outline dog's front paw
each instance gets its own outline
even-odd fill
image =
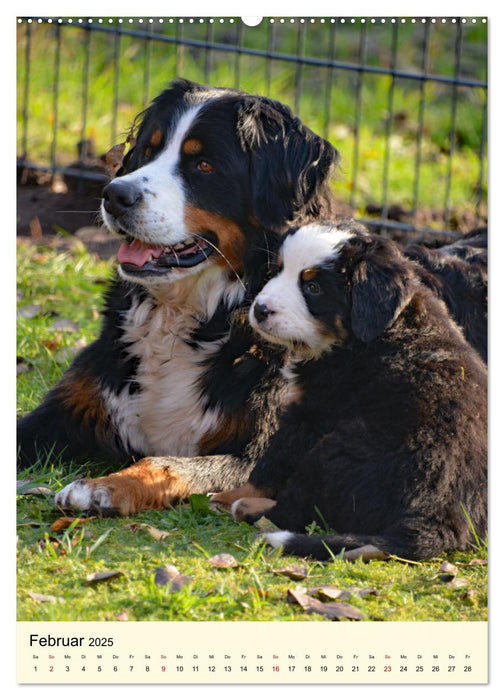
[[[145,458],[125,469],[102,477],[72,482],[56,495],[56,505],[64,510],[78,509],[93,512],[106,517],[117,515],[125,516],[151,509],[162,509],[190,495],[192,486],[175,471],[168,466],[169,462],[163,458]]]
[[[90,480],[80,479],[69,484],[56,494],[55,499],[55,505],[59,508],[65,511],[81,510],[96,513],[107,516],[118,514],[118,509],[113,507],[111,493],[105,484],[95,483],[99,480]]]

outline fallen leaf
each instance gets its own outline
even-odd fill
[[[469,563],[470,566],[486,566],[488,565],[488,561],[483,559],[472,559]]]
[[[27,305],[18,310],[17,315],[19,317],[25,318],[29,319],[34,318],[40,315],[42,310],[42,305]]]
[[[128,621],[129,619],[128,612],[126,611],[122,611],[122,612],[118,614],[115,616],[117,621]]]
[[[70,517],[62,517],[55,521],[51,526],[51,530],[55,532],[61,531],[66,529],[75,523],[77,525],[85,522],[91,520],[95,519],[95,516],[91,516],[86,518]]]
[[[114,146],[106,153],[105,158],[105,162],[107,167],[113,176],[117,172],[122,165],[124,155],[125,147],[125,143],[121,143]]]
[[[42,229],[39,218],[40,217],[36,216],[30,220],[29,225],[31,239],[35,242],[39,243],[43,237]]]
[[[50,327],[51,329],[56,330],[71,332],[76,332],[80,330],[80,326],[75,322],[68,319],[61,318],[54,322]]]
[[[235,568],[239,566],[238,562],[236,560],[233,555],[226,553],[221,553],[214,556],[209,559],[209,564],[214,567],[221,568]]]
[[[148,524],[144,523],[132,523],[125,526],[126,529],[137,530],[145,530],[157,541],[161,541],[166,538],[170,536],[172,533],[158,529]]]
[[[447,574],[451,574],[452,576],[456,576],[458,570],[457,567],[453,564],[447,561],[443,561],[440,567],[439,572],[440,573]]]
[[[59,333],[53,338],[42,341],[42,345],[51,351],[55,351],[61,347],[62,339],[62,335]]]
[[[85,580],[86,584],[92,584],[116,578],[123,575],[121,571],[109,571],[105,572],[102,572],[90,574],[87,575]]]
[[[147,524],[144,524],[143,527],[156,541],[161,541],[172,534],[170,532],[161,530]]]
[[[362,620],[364,617],[363,613],[356,607],[344,602],[339,603],[329,602],[323,602],[315,598],[305,594],[296,589],[290,589],[288,592],[288,600],[301,606],[305,612],[322,615],[332,620]]]
[[[468,588],[467,590],[462,592],[460,597],[462,598],[460,599],[471,599],[476,597],[476,592],[473,588]]]
[[[466,588],[464,587],[469,587],[469,582],[467,579],[459,578],[453,578],[452,580],[447,583],[447,587],[457,589]]]
[[[456,576],[458,570],[456,566],[447,561],[443,561],[438,571],[438,579],[445,583],[451,582]]]
[[[268,598],[269,594],[268,591],[265,591],[261,589],[255,588],[249,585],[248,590],[252,594],[256,595],[260,598]]]
[[[26,479],[22,480],[16,480],[16,490],[18,490],[18,491],[24,487],[25,486],[32,483],[33,482],[29,479]]]
[[[166,565],[168,566],[157,568],[155,571],[154,583],[158,586],[166,586],[170,588],[171,592],[176,592],[192,581],[192,577],[187,576],[180,574],[176,567],[172,565]]]
[[[336,587],[328,585],[324,585],[310,590],[309,594],[324,601],[332,601],[338,599],[347,599],[351,597],[350,593]]]
[[[272,570],[273,574],[286,576],[293,580],[302,580],[306,578],[308,574],[306,567],[302,566],[295,565],[291,565],[278,569]]]
[[[60,603],[64,602],[64,598],[60,597],[57,597],[50,595],[39,594],[39,593],[28,592],[28,596],[34,600],[40,602],[60,602]]]
[[[281,530],[273,522],[269,520],[264,516],[263,516],[254,522],[254,526],[261,532],[274,532]]]
[[[378,592],[376,588],[372,587],[368,587],[361,589],[356,588],[352,587],[351,590],[354,594],[362,598],[364,597],[371,596],[377,596]]]
[[[54,495],[54,491],[53,491],[47,487],[43,486],[37,486],[22,492],[22,495],[26,496],[27,495],[47,495],[51,496]]]
[[[380,560],[385,560],[389,558],[388,554],[371,545],[366,545],[343,553],[343,560],[354,561],[360,558],[365,562],[370,561],[375,559]]]

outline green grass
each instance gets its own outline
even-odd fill
[[[17,285],[18,291],[17,354],[19,360],[30,369],[18,375],[18,391],[22,398],[20,410],[25,411],[35,408],[42,396],[57,380],[80,344],[90,342],[97,334],[100,322],[101,299],[111,272],[110,264],[88,255],[83,244],[76,242],[72,254],[60,253],[43,247],[38,248],[25,244],[18,245]],[[53,324],[59,320],[68,320],[78,324],[79,330],[74,331],[53,329]],[[23,316],[23,308],[40,307],[36,316],[29,318]]]
[[[470,553],[453,553],[415,566],[398,561],[350,563],[338,558],[328,563],[306,561],[308,578],[298,584],[272,571],[298,561],[264,547],[255,527],[235,523],[230,516],[208,510],[206,498],[197,498],[166,511],[150,511],[131,518],[90,520],[67,531],[52,531],[51,526],[61,516],[50,494],[23,495],[26,490],[38,485],[54,492],[75,478],[90,473],[90,464],[65,464],[56,459],[41,463],[17,476],[22,481],[31,479],[31,484],[19,487],[17,500],[18,539],[17,616],[19,620],[113,620],[126,616],[128,620],[320,620],[287,602],[287,589],[300,585],[311,588],[330,584],[351,592],[349,602],[359,608],[368,620],[487,620],[487,566],[471,561],[487,559],[486,543],[482,542]],[[61,351],[74,346],[79,338],[88,343],[98,330],[97,313],[110,265],[91,256],[79,245],[66,254],[21,243],[18,247],[18,285],[21,297],[18,307],[41,305],[42,314],[32,319],[20,318],[18,326],[18,353],[30,370],[18,376],[18,409],[20,413],[33,408],[66,367],[70,358],[59,359]],[[174,593],[153,583],[156,568],[172,564],[192,581]],[[438,571],[444,557],[458,567],[458,577],[467,581],[460,590],[440,581]],[[232,554],[240,566],[232,569],[215,569],[208,563],[211,556],[224,552]],[[68,332],[50,330],[56,317],[77,321],[80,331]],[[119,570],[122,576],[91,585],[85,583],[88,574]],[[167,533],[163,540],[156,540],[146,528],[132,525],[149,525]],[[374,588],[377,594],[360,598],[355,589]],[[53,603],[34,600],[30,593],[55,597]]]
[[[271,68],[263,57],[231,54],[153,42],[147,53],[143,40],[122,36],[119,46],[119,73],[115,75],[115,36],[94,32],[90,37],[88,101],[84,101],[83,72],[86,65],[87,35],[82,29],[62,29],[58,89],[54,93],[56,52],[55,27],[38,25],[31,28],[29,91],[27,109],[29,120],[28,157],[35,162],[49,161],[56,116],[55,99],[58,105],[58,133],[55,148],[58,164],[67,164],[76,158],[76,145],[83,135],[94,139],[98,153],[107,151],[113,144],[124,139],[136,114],[177,75],[213,85],[237,87],[253,93],[266,94],[290,105],[315,132],[325,135],[341,151],[342,163],[335,186],[337,195],[360,215],[368,203],[395,203],[407,208],[471,210],[478,206],[483,217],[486,211],[486,143],[481,144],[486,94],[482,88],[459,87],[454,130],[454,146],[451,150],[452,86],[435,83],[425,83],[422,140],[419,146],[416,136],[421,114],[422,83],[383,75],[335,70],[276,61]],[[332,49],[330,26],[317,24],[306,29],[301,48],[303,55],[390,68],[393,25],[369,27],[366,55],[359,55],[360,27],[338,25]],[[484,81],[486,77],[486,25],[463,27],[462,76]],[[454,75],[455,27],[431,27],[428,71],[433,74]],[[422,70],[423,27],[408,25],[399,27],[398,68],[414,73]],[[20,25],[18,48],[18,152],[23,148],[26,25]],[[296,27],[276,25],[275,51],[295,55],[300,43]],[[266,50],[269,44],[268,28],[264,25],[243,30],[243,42],[245,47]],[[186,24],[175,29],[181,37],[204,41],[208,27]],[[217,42],[236,42],[236,27],[215,25],[212,37]],[[420,161],[418,193],[415,189],[417,157]],[[483,176],[479,193],[481,149]],[[301,80],[302,92],[296,90],[296,78]],[[389,179],[386,191],[383,184],[387,170]],[[82,133],[83,114],[87,125]],[[446,184],[450,175],[451,187]]]

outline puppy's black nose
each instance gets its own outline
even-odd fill
[[[140,190],[133,184],[117,179],[108,184],[103,191],[103,198],[105,211],[115,218],[119,217],[132,207],[138,203],[142,196]]]
[[[255,319],[259,322],[263,322],[267,317],[273,313],[265,304],[256,302],[254,305],[254,309],[253,311]]]

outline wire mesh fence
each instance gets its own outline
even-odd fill
[[[79,181],[102,182],[105,178],[100,155],[125,137],[136,114],[177,75],[210,85],[227,86],[269,96],[289,104],[313,130],[330,140],[342,154],[342,165],[333,183],[335,195],[343,210],[385,230],[452,232],[480,225],[486,221],[487,167],[487,28],[485,18],[386,18],[264,18],[258,27],[249,27],[237,18],[18,19],[18,173],[44,172]]]

